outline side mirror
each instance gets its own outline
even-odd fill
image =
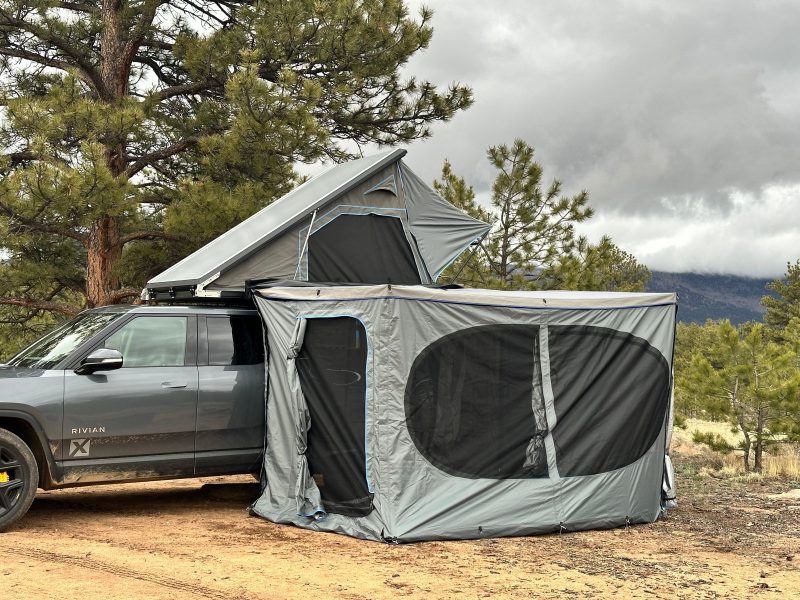
[[[94,351],[81,361],[80,366],[73,371],[79,375],[88,375],[100,371],[116,370],[123,366],[123,356],[118,350],[101,348]]]

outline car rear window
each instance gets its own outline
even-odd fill
[[[233,316],[207,317],[208,345],[208,364],[220,366],[239,365],[251,365],[263,363],[264,355],[262,325],[259,317],[255,316]]]

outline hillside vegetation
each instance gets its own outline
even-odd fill
[[[652,271],[652,277],[647,287],[648,292],[674,292],[678,293],[679,307],[678,317],[680,321],[690,323],[703,323],[708,320],[728,319],[733,325],[751,321],[762,321],[765,310],[761,302],[763,296],[769,293],[768,287],[770,279],[744,277],[732,275],[697,273],[675,273],[659,271]]]

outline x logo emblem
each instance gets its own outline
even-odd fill
[[[69,456],[71,457],[80,456],[88,456],[90,449],[90,442],[91,440],[87,438],[81,439],[75,439],[71,440]]]

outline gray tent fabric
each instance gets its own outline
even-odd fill
[[[441,198],[402,162],[406,150],[393,150],[334,166],[311,179],[149,281],[145,289],[145,297],[156,297],[159,292],[184,290],[198,296],[244,293],[247,281],[270,279],[288,279],[309,280],[309,260],[326,251],[313,242],[323,237],[345,244],[349,238],[326,229],[343,216],[388,217],[403,231],[401,235],[365,239],[357,243],[364,247],[362,252],[345,254],[337,272],[346,274],[348,284],[376,282],[375,267],[363,264],[376,254],[381,254],[385,259],[378,269],[380,283],[432,283],[443,269],[471,244],[489,231],[490,225],[473,219]],[[411,256],[414,279],[410,280],[407,267]],[[361,277],[362,268],[366,269],[370,277]],[[390,261],[391,255],[402,255],[401,259]],[[401,274],[393,269],[402,264]]]
[[[403,164],[401,170],[402,182],[405,188],[405,196],[410,226],[415,236],[421,254],[433,281],[437,280],[442,271],[464,251],[471,243],[485,235],[490,228],[487,224],[470,217],[443,199],[420,178]]]
[[[506,536],[609,527],[654,521],[662,513],[676,303],[674,294],[559,292],[520,292],[380,285],[358,286],[261,287],[253,292],[266,330],[268,392],[264,490],[250,511],[271,521],[368,539],[395,542]],[[370,490],[371,509],[352,515],[327,502],[317,483],[349,485],[331,469],[320,473],[302,457],[312,451],[314,428],[332,425],[315,421],[303,407],[303,389],[298,389],[294,357],[321,351],[307,346],[298,332],[321,319],[355,319],[363,326],[367,351],[364,388],[362,488]],[[331,367],[314,375],[336,386],[362,377],[339,362],[320,362]],[[334,441],[325,456],[329,465],[352,459]],[[580,355],[583,365],[571,359],[573,353]],[[330,413],[316,419],[338,419]]]
[[[311,517],[324,512],[319,491],[313,479],[310,477],[306,455],[307,445],[307,435],[310,424],[309,410],[302,392],[296,367],[296,360],[302,346],[307,322],[303,319],[298,319],[289,346],[287,356],[287,375],[293,409],[295,416],[295,442],[297,449],[297,463],[296,468],[299,475],[294,493],[297,503],[297,513],[304,516]]]

